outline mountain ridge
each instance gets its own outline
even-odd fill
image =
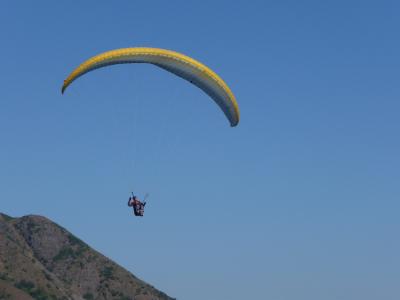
[[[13,299],[28,300],[32,299],[47,300],[59,299],[64,300],[106,300],[110,299],[123,300],[172,300],[172,298],[137,277],[110,259],[95,250],[64,228],[44,216],[36,215],[29,215],[17,218],[0,213],[0,299]]]

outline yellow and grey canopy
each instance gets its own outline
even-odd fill
[[[219,106],[225,114],[232,126],[236,126],[239,121],[239,109],[235,97],[225,82],[214,72],[209,68],[201,63],[187,56],[173,51],[156,48],[123,48],[109,51],[95,56],[84,62],[73,71],[64,82],[62,89],[63,94],[65,89],[76,79],[86,73],[99,68],[115,64],[132,63],[150,63],[166,70],[190,82],[200,88],[212,98]]]

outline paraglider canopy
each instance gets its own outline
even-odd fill
[[[89,59],[76,68],[66,79],[62,87],[62,93],[64,93],[67,87],[75,80],[86,73],[99,68],[115,64],[130,63],[147,63],[155,65],[168,71],[186,80],[200,88],[212,98],[225,114],[232,127],[238,125],[240,116],[239,109],[235,97],[226,83],[216,73],[206,66],[194,59],[180,53],[168,50],[156,48],[123,48],[105,52]]]

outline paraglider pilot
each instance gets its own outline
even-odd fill
[[[137,216],[143,216],[144,214],[144,208],[146,204],[146,202],[141,202],[132,192],[132,196],[130,198],[129,196],[128,205],[129,207],[133,207],[133,211],[136,217]]]

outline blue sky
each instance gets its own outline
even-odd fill
[[[11,215],[42,214],[57,222],[147,282],[178,299],[319,299],[400,299],[399,219],[400,178],[399,103],[400,5],[395,1],[155,1],[151,3],[131,1],[83,1],[57,2],[3,1],[0,5],[0,22],[2,67],[0,73],[0,191],[1,211]],[[91,56],[113,48],[147,46],[170,49],[192,56],[215,70],[232,88],[241,109],[241,124],[232,129],[218,108],[201,90],[174,76],[151,65],[121,65],[95,71],[74,82],[63,97],[60,92],[62,82],[72,69]],[[125,203],[132,190],[139,194],[150,193],[145,218],[134,218]]]

